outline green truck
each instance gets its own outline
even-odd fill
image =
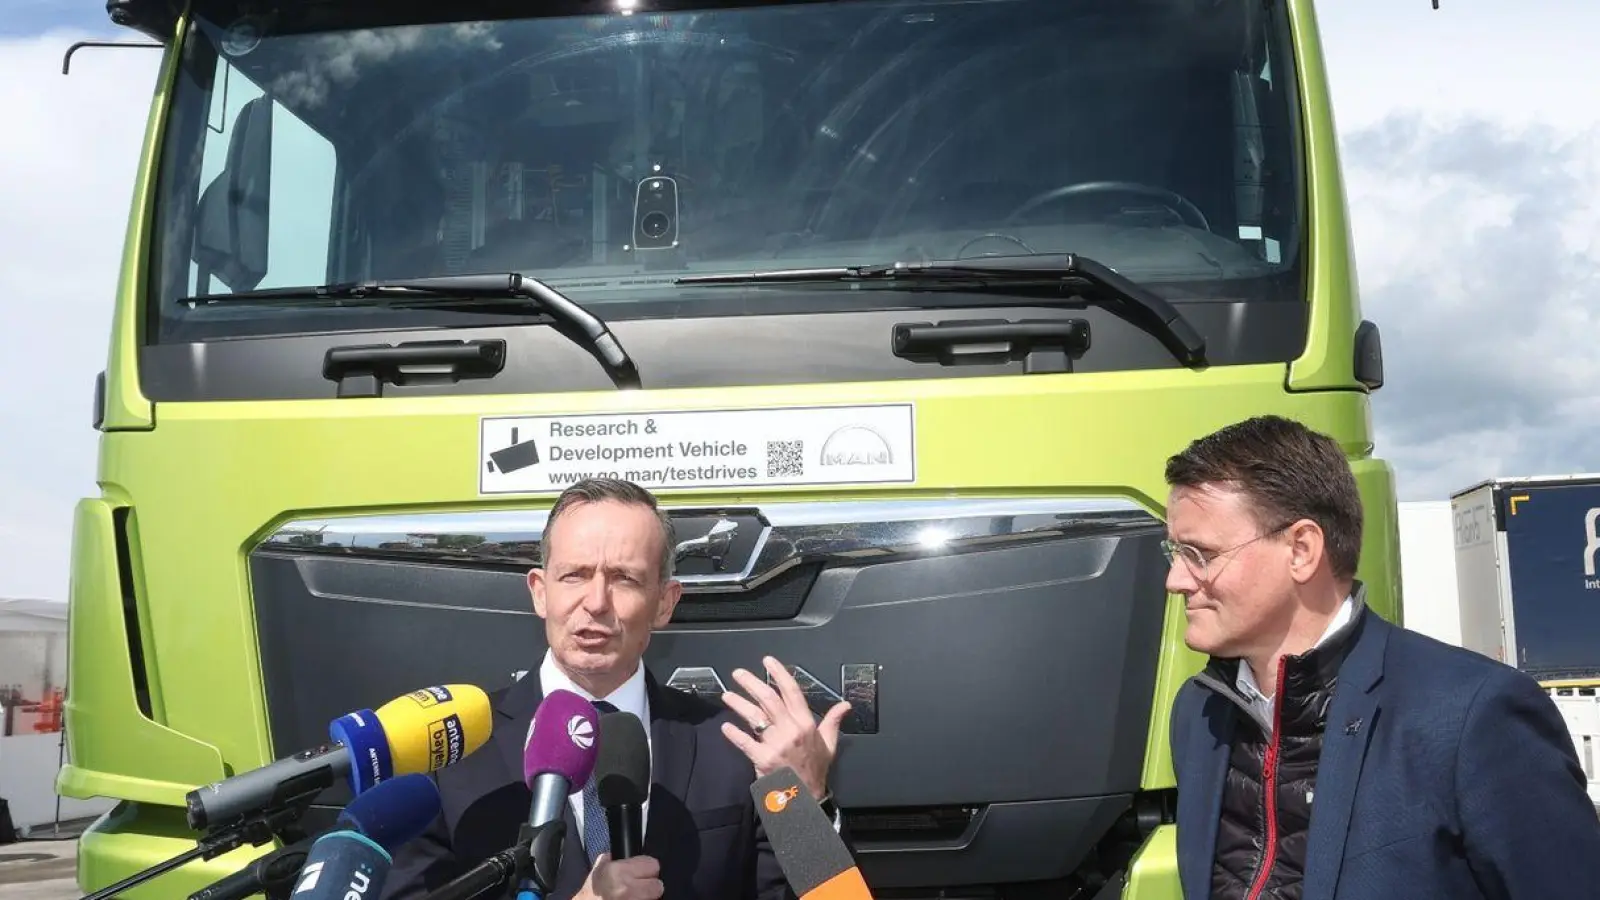
[[[100,492],[77,505],[71,579],[69,749],[58,791],[118,801],[82,838],[79,880],[92,891],[196,847],[185,793],[326,741],[330,720],[432,683],[502,687],[538,663],[543,637],[524,583],[550,502],[582,476],[619,475],[652,488],[675,517],[684,600],[648,652],[653,672],[683,689],[716,691],[768,652],[791,665],[818,709],[851,699],[834,785],[871,887],[880,897],[1177,900],[1167,710],[1200,658],[1184,647],[1182,602],[1164,591],[1163,460],[1198,435],[1253,414],[1283,413],[1335,436],[1347,450],[1369,510],[1361,575],[1380,614],[1399,616],[1393,474],[1374,450],[1369,395],[1383,383],[1378,329],[1361,316],[1327,80],[1310,0],[847,0],[820,2],[204,0],[109,0],[112,19],[164,45],[137,174],[105,371],[95,390]],[[165,873],[122,896],[183,897],[273,848],[251,845]],[[335,786],[305,816],[315,830],[349,797]]]

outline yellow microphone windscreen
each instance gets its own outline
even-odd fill
[[[456,763],[488,741],[492,731],[491,707],[486,693],[479,687],[469,684],[451,684],[425,688],[397,697],[375,711],[389,744],[394,775],[431,772]]]

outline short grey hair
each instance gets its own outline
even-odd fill
[[[659,568],[663,584],[675,575],[676,542],[674,525],[665,511],[660,508],[654,495],[643,487],[627,480],[610,478],[591,478],[577,482],[562,492],[551,509],[540,539],[541,564],[548,562],[551,543],[551,535],[558,518],[570,508],[578,504],[607,501],[643,506],[653,511],[660,525],[663,545]]]

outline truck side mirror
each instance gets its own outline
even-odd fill
[[[207,275],[213,275],[234,291],[254,289],[267,271],[272,142],[272,109],[269,99],[262,97],[246,102],[235,120],[223,169],[204,191],[199,202],[193,260],[200,266],[203,286]]]

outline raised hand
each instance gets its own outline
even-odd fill
[[[767,655],[762,661],[772,680],[771,685],[744,669],[735,670],[732,677],[749,694],[748,698],[733,692],[723,693],[722,700],[750,728],[749,735],[732,723],[724,723],[723,734],[752,761],[758,778],[786,766],[794,770],[814,796],[821,798],[827,796],[827,780],[836,752],[843,719],[851,707],[845,700],[836,704],[817,722],[795,679],[777,659]]]

